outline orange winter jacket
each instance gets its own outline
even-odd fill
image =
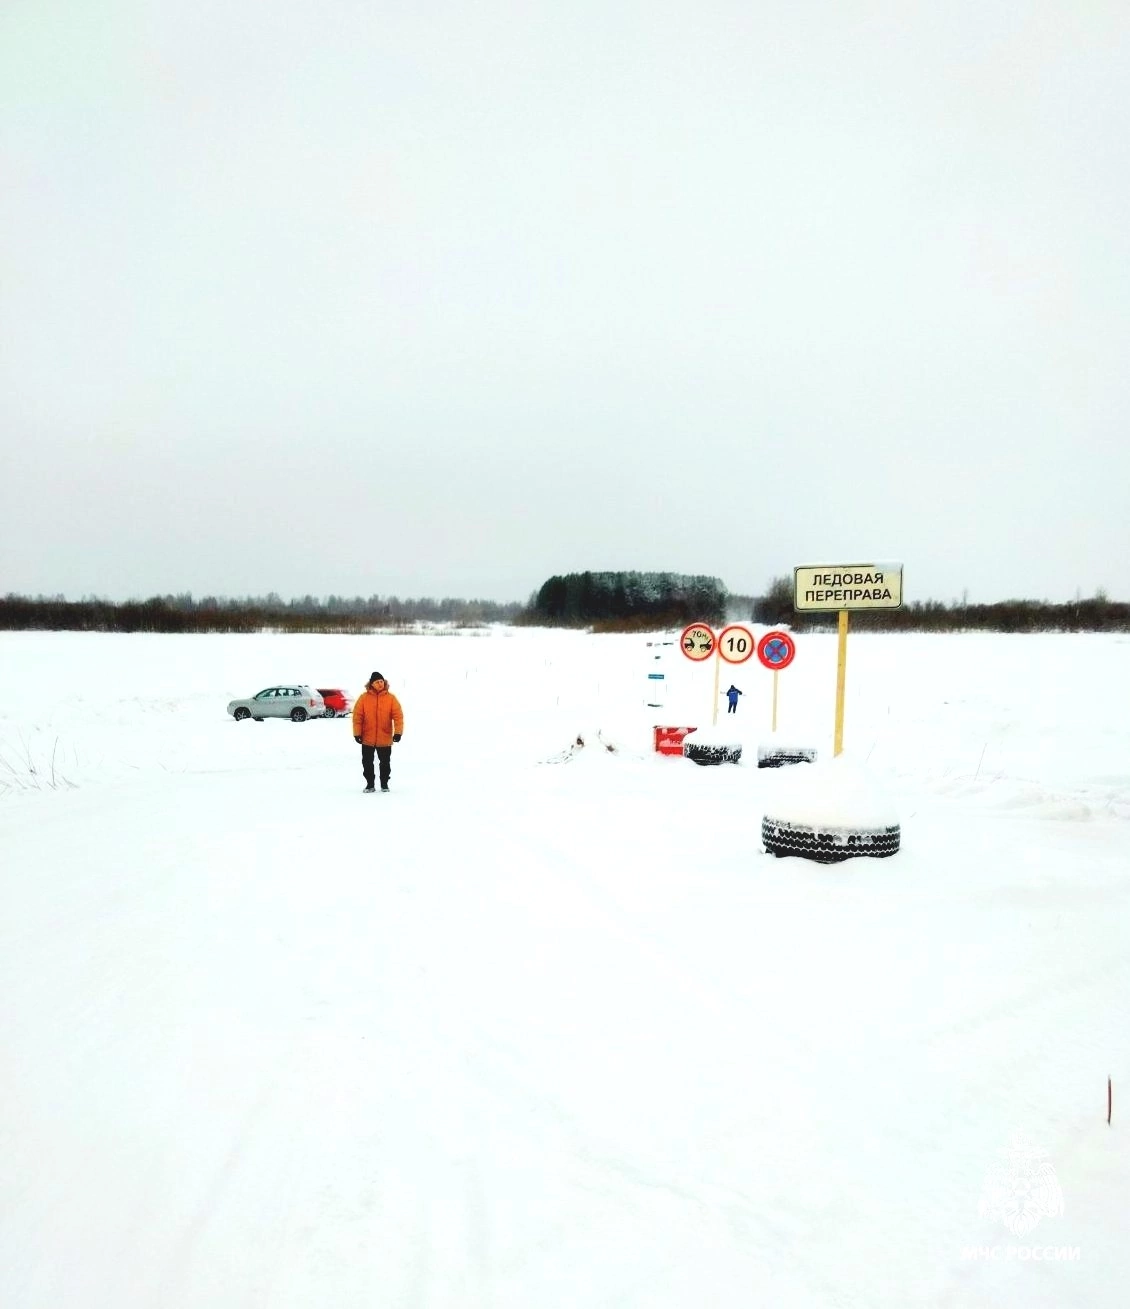
[[[374,691],[370,682],[356,700],[352,713],[353,735],[361,737],[362,744],[369,746],[387,746],[392,744],[393,734],[403,732],[403,713],[399,700],[387,688],[380,691]]]

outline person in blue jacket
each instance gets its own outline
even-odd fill
[[[731,714],[736,713],[738,704],[738,697],[744,694],[735,686],[732,683],[726,693],[728,701],[728,706],[727,713]]]

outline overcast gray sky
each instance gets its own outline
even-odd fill
[[[629,568],[712,573],[737,592],[755,592],[796,564],[902,561],[907,599],[1130,596],[1130,7],[1122,0],[692,0],[326,0],[7,0],[0,12],[3,198],[0,208],[0,591],[128,598],[166,592],[525,597],[553,572]]]

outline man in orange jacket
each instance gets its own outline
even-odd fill
[[[389,790],[392,744],[401,742],[403,729],[403,714],[399,699],[389,691],[388,683],[379,672],[373,672],[364,690],[355,703],[352,716],[354,739],[361,746],[362,768],[366,783],[365,793],[375,792],[374,752],[379,763],[380,788],[383,793]]]

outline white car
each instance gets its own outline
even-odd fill
[[[318,691],[307,685],[276,685],[262,690],[251,698],[234,700],[227,705],[227,712],[238,721],[249,719],[261,721],[266,718],[288,718],[294,722],[301,722],[310,717],[320,717],[325,715],[325,703]]]

